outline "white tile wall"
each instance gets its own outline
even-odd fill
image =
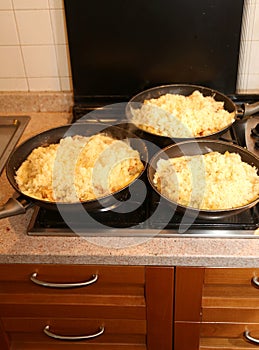
[[[0,91],[71,91],[72,87],[66,31],[63,0],[0,0]],[[240,55],[239,76],[238,80],[237,91],[241,93],[259,93],[259,0],[245,0],[245,6]]]
[[[18,10],[25,9],[48,9],[49,7],[49,5],[48,0],[12,0],[14,9],[20,9]]]
[[[0,40],[1,46],[10,45],[19,45],[19,40],[18,33],[16,29],[16,26],[14,12],[10,10],[7,11],[0,11]]]
[[[21,45],[45,45],[54,44],[54,41],[49,10],[16,10],[15,13],[16,21]]]
[[[6,46],[0,46],[0,57],[1,61],[0,68],[0,77],[3,78],[25,78],[25,73],[22,55],[21,50],[19,46],[8,46],[4,45]]]
[[[239,70],[237,86],[237,92],[242,93],[259,93],[259,0],[245,0],[243,19],[241,42],[240,53]]]
[[[11,10],[13,9],[12,4],[12,0],[1,0],[0,5],[0,10]]]
[[[63,0],[0,0],[0,91],[72,91],[71,75],[65,21],[64,18],[64,9]]]

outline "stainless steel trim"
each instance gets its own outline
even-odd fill
[[[87,281],[80,282],[64,283],[57,283],[42,281],[37,278],[38,275],[37,272],[35,272],[31,275],[30,279],[32,282],[38,285],[49,288],[64,288],[62,289],[69,288],[75,288],[87,286],[92,284],[96,282],[97,281],[99,276],[95,274],[93,274],[91,279]]]
[[[252,279],[252,283],[255,287],[259,288],[259,280],[258,276],[254,276]]]
[[[254,238],[259,239],[259,232],[253,230],[245,229],[241,230],[229,229],[230,230],[216,229],[205,230],[199,229],[190,229],[183,233],[179,233],[177,229],[167,229],[155,230],[151,228],[143,228],[137,229],[127,228],[123,229],[119,228],[108,228],[108,226],[106,230],[96,229],[90,229],[83,231],[74,232],[70,229],[37,228],[37,229],[30,228],[27,235],[36,236],[57,236],[80,237],[144,237],[163,238],[167,237],[171,238],[175,237],[188,238],[200,237],[201,238]]]
[[[86,340],[94,338],[100,336],[104,333],[105,329],[102,325],[97,332],[93,334],[88,335],[74,336],[65,336],[56,334],[50,331],[50,326],[48,325],[47,324],[43,330],[44,333],[51,338],[57,339],[60,340],[66,340],[73,341]]]
[[[7,160],[23,133],[25,128],[30,120],[30,116],[0,116],[0,174],[1,174],[5,166]]]
[[[2,206],[0,206],[0,219],[3,218],[12,216],[25,213],[27,209],[33,205],[33,203],[27,201],[21,196],[20,196],[16,198],[9,198],[7,202]]]
[[[257,345],[259,345],[259,339],[254,338],[250,335],[250,331],[246,330],[243,334],[245,339],[251,343]]]

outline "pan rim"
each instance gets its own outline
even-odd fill
[[[183,84],[178,83],[174,84],[165,84],[156,86],[142,91],[131,97],[126,106],[126,115],[127,119],[135,125],[138,129],[147,134],[154,137],[161,138],[161,140],[169,139],[174,140],[178,140],[183,141],[192,139],[197,140],[201,140],[205,138],[211,138],[219,135],[225,132],[235,123],[237,114],[237,107],[235,103],[226,95],[219,91],[205,86],[193,84]],[[218,131],[211,133],[207,135],[201,136],[180,137],[175,136],[171,137],[165,135],[161,135],[147,131],[141,128],[136,124],[132,120],[130,108],[133,103],[138,103],[141,101],[133,101],[138,98],[142,95],[150,93],[148,92],[158,91],[161,89],[165,89],[169,88],[191,88],[194,92],[195,88],[201,92],[206,91],[210,92],[212,96],[216,94],[222,98],[222,100],[219,100],[225,103],[227,101],[233,108],[232,112],[234,117],[234,121],[228,124]],[[161,97],[164,93],[160,95]]]
[[[155,154],[151,157],[147,170],[147,175],[148,181],[155,192],[164,199],[171,204],[184,210],[189,210],[196,214],[200,213],[202,215],[210,214],[221,214],[227,211],[229,213],[233,212],[237,213],[242,210],[242,211],[250,208],[256,205],[259,201],[259,196],[252,201],[242,206],[232,208],[218,209],[201,209],[194,207],[181,205],[181,204],[170,199],[162,194],[155,186],[151,177],[150,171],[151,167],[155,168],[153,165],[155,159],[161,154],[172,148],[176,148],[179,146],[192,143],[205,144],[203,143],[216,144],[226,146],[230,146],[242,152],[253,159],[259,163],[259,158],[255,156],[252,152],[238,145],[224,141],[218,140],[212,140],[206,139],[208,140],[188,140],[180,142],[176,144],[171,144],[160,150]],[[259,172],[259,166],[256,166],[256,168]]]
[[[139,179],[141,178],[147,169],[148,159],[148,149],[143,139],[140,138],[128,130],[124,129],[118,125],[114,125],[102,123],[101,126],[109,129],[109,127],[121,130],[127,133],[128,137],[138,140],[139,144],[141,144],[144,150],[143,154],[140,154],[140,159],[143,165],[143,169],[135,179],[126,185],[122,188],[118,190],[97,198],[85,201],[68,202],[58,201],[52,201],[31,196],[21,191],[14,177],[12,179],[9,173],[10,163],[17,152],[34,140],[55,131],[64,129],[64,135],[55,142],[51,143],[58,143],[62,138],[67,137],[66,134],[70,127],[86,125],[87,127],[87,123],[71,123],[64,125],[60,126],[43,131],[38,134],[31,137],[24,141],[15,148],[11,155],[10,155],[6,164],[6,175],[9,182],[15,190],[15,191],[32,202],[39,202],[43,204],[49,205],[60,206],[71,206],[92,204],[96,202],[101,202],[110,197],[116,197],[117,194],[124,191],[132,185]],[[38,147],[45,147],[44,143],[43,143],[31,149],[27,156],[20,164],[27,159],[28,155],[32,152],[32,150]],[[100,128],[100,124],[91,122],[89,125],[93,126],[97,124]],[[105,129],[101,131],[90,135],[94,135],[100,133],[105,133]],[[12,171],[16,171],[19,167],[18,167]],[[46,144],[47,147],[50,143]],[[120,139],[125,140],[126,138]]]

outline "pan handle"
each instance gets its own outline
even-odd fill
[[[23,196],[20,196],[16,198],[9,198],[9,200],[2,206],[0,206],[0,219],[20,214],[25,213],[28,208],[32,205],[32,203],[27,201]]]
[[[248,117],[258,112],[259,112],[259,102],[254,102],[256,103],[250,104],[246,103],[242,104],[243,113],[243,117]],[[246,118],[241,118],[244,119],[248,119]]]

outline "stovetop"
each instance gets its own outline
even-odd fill
[[[235,237],[256,238],[259,230],[259,205],[233,216],[226,217],[221,219],[205,220],[185,217],[177,212],[162,198],[155,193],[146,180],[145,185],[147,189],[145,198],[138,198],[138,193],[142,193],[134,188],[134,192],[130,193],[126,201],[119,203],[117,207],[109,210],[92,213],[85,211],[69,221],[58,211],[52,211],[35,206],[31,221],[28,230],[28,235],[51,236],[76,236],[78,235],[86,237],[99,236],[141,236],[152,237],[156,235],[167,237],[179,236],[184,237]],[[74,112],[74,122],[79,123],[92,123],[119,124],[120,126],[130,128],[135,134],[139,132],[136,128],[121,117],[121,107],[116,109],[112,108],[112,118],[108,108],[97,110],[88,106],[87,110],[80,108]],[[245,121],[241,121],[235,124],[223,135],[219,138],[225,141],[233,142],[247,148],[252,152],[259,156],[258,151],[255,147],[255,139],[250,136],[252,130],[259,122],[259,114]],[[157,150],[151,148],[149,151],[149,157]]]
[[[156,194],[153,191],[143,203],[136,198],[127,203],[127,212],[124,212],[125,204],[123,203],[119,207],[112,211],[108,211],[83,214],[82,219],[79,216],[76,221],[65,223],[61,214],[57,211],[50,211],[43,208],[35,207],[33,216],[28,231],[28,235],[53,236],[78,236],[89,237],[102,236],[137,237],[142,236],[146,237],[158,235],[160,236],[205,237],[257,237],[255,232],[259,227],[259,205],[233,216],[207,221],[201,219],[185,218],[184,220],[182,215],[176,212],[161,198],[156,198]],[[133,211],[128,211],[131,205]]]

